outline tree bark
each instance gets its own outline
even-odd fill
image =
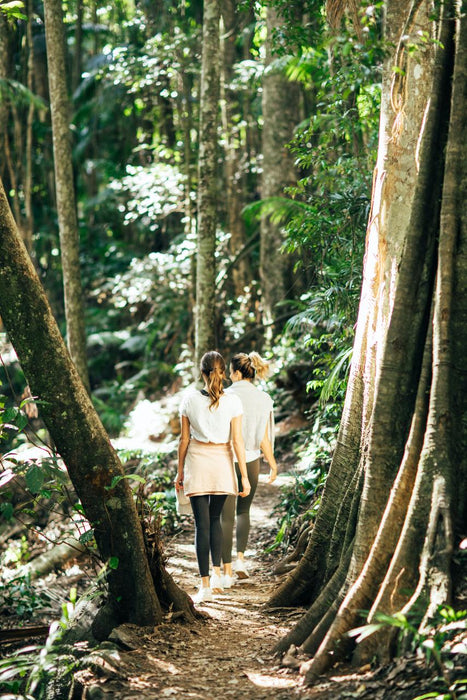
[[[74,35],[73,69],[72,76],[72,89],[74,93],[81,82],[82,64],[83,60],[82,59],[83,25],[84,5],[83,0],[77,0],[76,5],[76,21]]]
[[[300,120],[299,113],[299,86],[287,80],[281,71],[273,65],[275,58],[273,45],[274,39],[273,32],[284,22],[274,7],[268,5],[266,19],[267,36],[266,41],[266,55],[263,82],[262,103],[263,122],[262,135],[262,149],[263,159],[261,183],[261,199],[277,196],[281,196],[285,187],[296,183],[297,176],[294,166],[294,159],[287,146],[293,136],[294,128]],[[290,260],[280,251],[285,239],[282,227],[272,222],[270,218],[262,216],[260,227],[260,273],[262,293],[263,316],[266,324],[271,323],[280,313],[277,304],[286,299],[291,287]]]
[[[461,117],[466,91],[465,20],[454,0],[445,2],[437,22],[431,19],[431,4],[423,0],[408,7],[400,0],[386,2],[385,38],[396,47],[384,64],[379,148],[368,228],[361,299],[349,385],[337,444],[314,530],[303,562],[279,591],[283,601],[288,595],[296,603],[297,578],[302,593],[311,587],[310,611],[331,578],[342,549],[329,544],[330,516],[339,520],[335,502],[348,512],[345,502],[352,497],[351,475],[361,468],[364,479],[351,557],[335,610],[319,619],[310,612],[310,626],[300,624],[298,640],[315,657],[300,668],[310,684],[349,648],[344,635],[358,623],[361,609],[371,609],[369,621],[381,610],[390,614],[428,599],[427,616],[440,604],[450,601],[450,560],[454,545],[455,522],[460,533],[465,525],[465,504],[453,497],[454,466],[461,457],[459,489],[465,494],[466,460],[459,447],[467,438],[457,416],[466,416],[466,380],[456,369],[459,350],[457,331],[465,342],[466,301],[465,230],[466,221],[465,124]],[[382,634],[365,643],[360,658],[388,655],[390,634]],[[413,54],[406,49],[419,36],[431,36],[433,41],[419,44]],[[310,581],[320,559],[328,562],[325,573]]]
[[[33,101],[31,100],[28,108],[26,130],[25,174],[24,183],[24,222],[21,228],[25,244],[30,254],[32,254],[33,244],[33,230],[32,193],[33,128],[33,122],[35,109]],[[33,4],[32,0],[28,0],[27,13],[28,13],[27,36],[28,53],[27,70],[27,86],[32,94],[34,90],[34,46],[32,26],[33,26]]]
[[[221,44],[222,48],[222,123],[225,145],[225,178],[226,184],[227,230],[230,235],[229,246],[230,254],[234,260],[246,243],[245,227],[242,215],[242,210],[245,205],[245,180],[242,170],[241,130],[235,119],[240,113],[240,107],[238,97],[231,85],[234,75],[234,68],[237,58],[236,42],[241,31],[240,17],[237,11],[237,0],[224,0],[222,7],[223,31]],[[251,279],[251,272],[247,257],[241,256],[232,270],[233,290],[237,298],[245,292],[245,287]]]
[[[0,191],[0,314],[32,392],[41,407],[41,414],[58,451],[67,467],[71,480],[93,529],[100,554],[108,566],[107,575],[114,624],[127,621],[142,625],[156,624],[162,620],[162,606],[154,585],[144,543],[143,533],[132,494],[122,466],[98,417],[67,350],[51,311],[46,296],[15,225],[2,185]],[[193,618],[193,608],[188,596],[173,583],[159,558],[158,580],[165,581],[160,593],[164,600],[172,594],[171,603],[189,618]]]
[[[79,253],[79,235],[76,208],[70,132],[70,106],[66,78],[65,38],[61,0],[45,0],[44,7],[50,101],[51,107],[56,193],[63,277],[67,341],[70,353],[84,384],[89,392],[89,381],[87,364],[83,293],[81,279]]]
[[[8,76],[9,56],[10,52],[9,41],[10,35],[8,23],[4,13],[0,12],[0,80],[5,80]],[[4,177],[5,167],[6,162],[5,155],[5,140],[7,129],[8,109],[6,101],[3,96],[0,100],[0,177]]]
[[[217,215],[217,138],[219,95],[219,0],[208,0],[204,4],[203,27],[202,69],[201,73],[198,182],[197,253],[196,286],[196,310],[195,343],[196,368],[203,353],[216,347],[215,262]]]

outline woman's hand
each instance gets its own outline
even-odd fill
[[[268,481],[268,483],[273,483],[277,477],[277,466],[272,467],[271,465],[270,469]]]
[[[250,483],[247,477],[242,477],[242,491],[237,496],[244,497],[248,496],[251,490],[251,488]]]
[[[174,480],[174,484],[176,491],[179,491],[183,489],[184,480],[184,476],[182,472],[182,476],[178,475],[177,476]]]

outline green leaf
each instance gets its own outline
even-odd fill
[[[91,541],[94,537],[94,531],[95,530],[91,529],[80,535],[79,540],[82,544],[85,544]]]
[[[108,564],[109,568],[113,570],[115,570],[118,568],[119,564],[119,558],[114,556],[115,557],[110,557]]]
[[[2,515],[6,520],[10,520],[13,516],[14,511],[13,504],[8,502],[9,503],[2,503],[0,506],[0,511]]]
[[[37,464],[31,465],[26,473],[26,484],[28,489],[34,494],[39,493],[44,482],[44,474],[42,469]]]
[[[24,8],[24,3],[19,0],[12,0],[9,2],[0,2],[0,11],[9,17],[12,18],[27,20],[27,16],[20,11]]]

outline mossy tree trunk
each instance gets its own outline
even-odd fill
[[[370,610],[369,621],[380,611],[391,614],[423,602],[429,616],[440,603],[450,602],[450,560],[457,536],[465,529],[467,472],[466,442],[467,380],[462,370],[466,333],[466,141],[464,112],[466,84],[466,20],[453,0],[444,3],[436,20],[431,17],[432,4],[423,0],[408,7],[403,0],[391,0],[386,3],[385,37],[396,49],[385,58],[379,147],[365,255],[363,284],[349,385],[337,445],[316,522],[303,560],[271,599],[271,605],[307,603],[311,606],[301,621],[277,646],[283,652],[293,642],[315,656],[301,668],[311,683],[348,648],[347,631],[363,623],[360,610]],[[360,659],[377,653],[387,659],[391,634],[379,634],[361,648]],[[430,37],[430,41],[419,41],[416,37]]]
[[[207,0],[204,2],[203,19],[202,60],[200,92],[199,140],[197,240],[196,297],[195,344],[196,368],[203,353],[216,347],[216,315],[215,292],[216,263],[215,258],[217,218],[217,198],[219,194],[217,184],[218,127],[220,50],[219,29],[220,12],[218,0]]]
[[[67,340],[70,353],[85,386],[89,389],[87,362],[83,291],[82,287],[79,254],[79,236],[75,196],[70,127],[70,110],[66,74],[65,36],[61,0],[44,0],[44,11],[50,103],[51,110],[56,194],[63,278]]]
[[[193,608],[189,598],[178,588],[164,568],[161,557],[151,555],[151,567],[147,557],[141,524],[136,511],[133,496],[119,459],[110,442],[66,348],[38,277],[15,225],[3,187],[0,182],[0,314],[32,392],[41,405],[41,415],[66,466],[87,518],[91,524],[102,560],[115,566],[108,568],[109,600],[113,624],[129,621],[139,625],[151,625],[161,622],[164,608],[171,605],[189,618],[193,618]]]

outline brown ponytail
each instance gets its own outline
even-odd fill
[[[231,360],[232,371],[239,371],[244,379],[254,379],[255,377],[262,379],[267,376],[269,368],[269,363],[261,357],[258,353],[253,351],[249,354],[243,353],[237,353]]]
[[[225,362],[221,354],[215,351],[211,351],[204,354],[200,363],[200,370],[206,381],[207,389],[211,401],[210,408],[217,408],[219,403],[219,399],[224,392],[223,381],[226,378],[225,373]]]

